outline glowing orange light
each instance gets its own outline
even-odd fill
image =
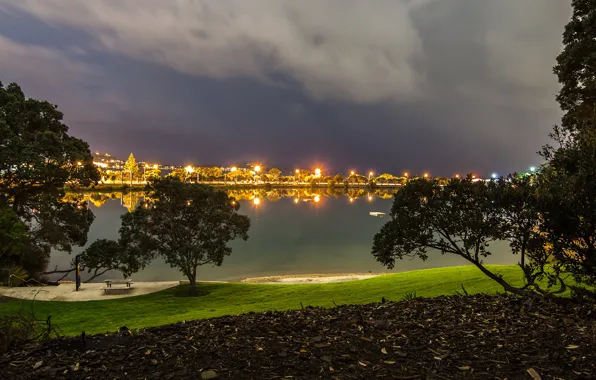
[[[260,203],[260,199],[258,198],[254,198],[253,203],[255,205],[259,205]]]
[[[294,203],[298,204],[299,203],[299,199],[297,198],[295,198],[294,201]]]
[[[321,170],[320,168],[316,168],[315,171],[315,175],[320,176],[321,174]]]
[[[406,171],[404,174],[404,178],[405,176],[407,178],[409,175],[408,171],[407,173]]]
[[[321,200],[320,199],[319,195],[315,195],[314,198],[314,202],[317,203]]]

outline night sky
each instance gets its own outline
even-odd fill
[[[72,134],[87,140],[93,151],[108,152],[123,157],[133,151],[138,160],[176,164],[235,164],[250,160],[288,169],[318,165],[333,173],[352,169],[396,172],[427,170],[436,175],[470,172],[482,174],[520,171],[542,162],[536,153],[548,140],[548,134],[561,115],[554,98],[559,86],[551,70],[562,47],[561,34],[572,12],[568,0],[176,0],[0,0],[0,82],[19,82],[28,96],[47,100],[60,106]]]

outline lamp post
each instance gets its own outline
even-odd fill
[[[256,165],[254,168],[255,175],[255,179],[254,180],[256,184],[257,182],[257,176],[261,169],[261,166],[260,165]]]

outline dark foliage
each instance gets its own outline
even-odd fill
[[[136,256],[145,258],[147,260],[158,255],[174,268],[178,268],[189,280],[191,295],[196,293],[197,267],[206,264],[221,265],[225,257],[231,254],[232,250],[226,243],[236,238],[247,239],[250,222],[248,217],[237,213],[241,205],[223,191],[207,186],[184,183],[177,178],[171,176],[151,182],[147,189],[146,198],[132,213],[123,215],[120,233],[122,246]]]
[[[65,185],[88,186],[99,179],[99,175],[93,164],[88,145],[83,141],[68,135],[68,127],[62,123],[62,113],[52,104],[26,97],[18,85],[13,83],[5,87],[0,84],[0,173],[0,203],[10,208],[22,224],[27,227],[28,241],[26,245],[18,250],[11,250],[11,255],[4,255],[5,261],[0,264],[4,266],[21,265],[33,275],[37,275],[49,258],[51,248],[70,252],[73,246],[85,245],[89,228],[93,220],[93,216],[84,202],[63,202]]]

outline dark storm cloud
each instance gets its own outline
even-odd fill
[[[74,133],[88,140],[94,149],[123,154],[132,150],[142,159],[176,162],[228,163],[260,159],[271,165],[292,167],[317,162],[339,172],[351,167],[363,170],[429,170],[447,175],[455,171],[516,171],[539,161],[535,153],[545,141],[550,127],[560,119],[554,96],[558,87],[551,68],[561,47],[560,36],[571,12],[568,2],[560,0],[509,0],[313,1],[287,2],[254,0],[188,1],[145,0],[141,1],[0,0],[0,75],[2,81],[19,81],[30,95],[49,99],[64,111]]]

